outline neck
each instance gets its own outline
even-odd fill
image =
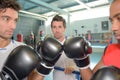
[[[58,39],[61,43],[65,38],[65,36],[62,37]]]
[[[0,37],[0,48],[4,48],[5,47],[9,44],[10,44],[10,41],[12,40],[8,39],[1,39]]]

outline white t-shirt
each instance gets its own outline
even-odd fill
[[[75,64],[73,60],[73,59],[68,58],[65,54],[64,51],[61,56],[55,65],[55,66],[59,67],[64,68],[68,66],[74,66],[75,68]],[[53,72],[53,80],[77,80],[75,78],[75,74],[65,74],[63,71],[55,70]],[[65,41],[65,40],[62,41],[64,42],[59,42],[63,45]]]
[[[8,56],[13,49],[20,45],[26,45],[24,43],[18,42],[14,40],[11,40],[10,44],[4,48],[0,48],[0,72]],[[0,80],[1,80],[1,79],[0,78]]]

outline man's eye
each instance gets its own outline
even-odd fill
[[[110,20],[111,24],[113,24],[113,20]]]
[[[62,26],[59,26],[59,28],[62,28]]]
[[[56,26],[51,27],[54,28],[56,28]]]
[[[119,20],[117,21],[120,21],[120,17],[116,18]]]
[[[15,21],[17,24],[18,20],[18,19],[16,19]]]
[[[7,17],[3,17],[1,18],[5,21],[9,21],[9,18]]]

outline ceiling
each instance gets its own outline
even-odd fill
[[[113,0],[17,0],[20,4],[22,6],[22,10],[20,12],[22,16],[29,16],[26,14],[29,14],[35,18],[35,17],[38,18],[38,16],[42,18],[43,19],[47,19],[47,17],[57,14],[66,14],[68,15],[74,12],[79,11],[87,10],[103,6],[105,6],[109,5],[112,1]]]

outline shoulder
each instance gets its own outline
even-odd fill
[[[112,50],[116,48],[120,47],[120,45],[118,44],[109,44],[107,47],[107,49]]]
[[[106,47],[104,51],[104,55],[112,52],[116,50],[119,50],[120,46],[119,44],[110,44],[107,46]]]
[[[16,46],[25,45],[27,44],[20,42],[13,40],[12,39],[12,44]]]

